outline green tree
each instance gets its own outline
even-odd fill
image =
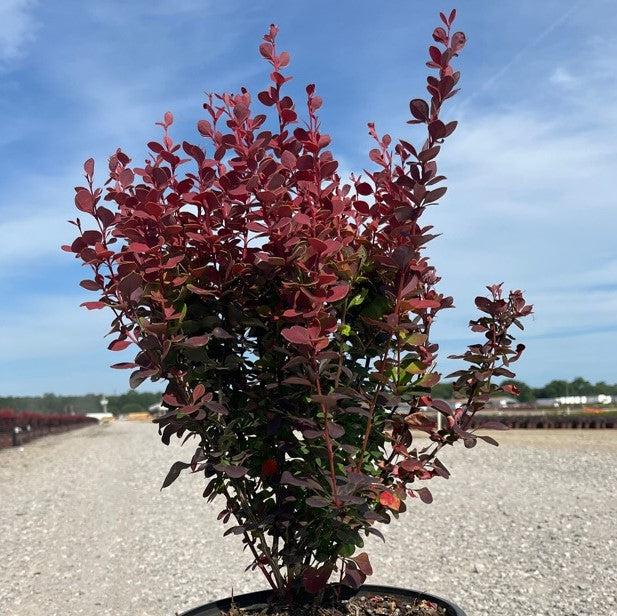
[[[145,411],[148,408],[145,408],[140,404],[136,402],[130,402],[123,405],[120,411],[123,414]]]
[[[432,392],[433,398],[438,399],[444,399],[446,400],[454,398],[453,387],[452,382],[442,382],[433,387]]]
[[[553,380],[541,388],[534,390],[536,398],[554,398],[567,395],[569,392],[569,383],[564,380]]]

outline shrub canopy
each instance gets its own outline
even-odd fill
[[[531,310],[518,290],[503,296],[500,284],[489,287],[489,296],[475,300],[483,315],[470,324],[484,339],[461,356],[470,366],[454,374],[462,405],[456,409],[430,395],[441,376],[436,370],[438,346],[430,337],[433,320],[454,301],[438,289],[439,276],[426,255],[426,246],[436,236],[421,216],[447,192],[435,160],[458,123],[441,119],[442,105],[457,92],[459,74],[451,64],[465,45],[465,34],[453,31],[454,10],[433,33],[434,44],[429,50],[428,100],[412,99],[409,124],[426,125],[427,139],[419,146],[381,134],[369,123],[374,146],[369,155],[373,170],[343,179],[317,114],[323,103],[314,85],[307,86],[304,113],[285,92],[289,54],[276,46],[277,28],[272,24],[258,50],[271,67],[270,85],[253,99],[248,91],[208,95],[204,107],[207,117],[198,122],[201,144],[174,141],[172,113],[163,115],[161,141],[151,141],[145,166],[136,168],[120,149],[110,159],[105,191],[94,186],[94,160],[85,162],[86,186],[76,188],[76,208],[94,218],[95,228],[86,230],[80,219],[73,221],[80,234],[66,249],[93,269],[93,276],[80,284],[101,297],[84,305],[89,309],[109,308],[113,313],[111,350],[137,348],[136,360],[113,367],[133,369],[130,381],[134,388],[147,378],[168,382],[163,400],[169,411],[157,421],[163,443],[175,436],[194,440],[193,459],[174,464],[162,486],[169,486],[185,468],[206,476],[205,497],[224,496],[223,522],[236,521],[225,533],[240,535],[272,587],[282,592],[301,586],[311,592],[320,592],[336,569],[343,583],[358,587],[372,571],[367,554],[359,551],[367,534],[382,535],[374,526],[404,512],[410,500],[432,501],[426,480],[450,475],[436,454],[460,439],[470,448],[478,437],[466,425],[494,389],[491,376],[514,377],[508,366],[520,356],[523,346],[513,347],[508,328]],[[427,408],[445,415],[444,427],[439,431]],[[429,439],[416,442],[416,432],[424,432]]]

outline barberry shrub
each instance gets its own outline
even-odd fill
[[[157,420],[164,444],[175,435],[196,444],[191,460],[175,462],[162,485],[166,488],[185,470],[206,476],[204,498],[223,497],[222,521],[236,520],[224,533],[240,535],[252,555],[251,569],[260,569],[274,590],[289,597],[299,587],[318,594],[331,578],[356,587],[372,572],[367,553],[359,551],[367,534],[382,536],[375,523],[387,523],[415,500],[431,502],[427,480],[450,475],[437,453],[461,439],[468,448],[483,438],[467,428],[471,419],[497,388],[492,377],[514,377],[508,366],[520,357],[524,345],[514,346],[508,329],[531,311],[518,290],[504,295],[500,285],[489,286],[489,296],[475,299],[482,314],[470,327],[484,337],[460,356],[469,366],[453,374],[461,404],[456,409],[430,395],[440,378],[435,366],[439,346],[429,338],[434,319],[454,301],[436,288],[440,279],[426,255],[426,246],[435,236],[421,216],[447,192],[435,163],[444,142],[458,125],[441,117],[443,103],[456,94],[459,74],[451,64],[465,45],[465,34],[453,31],[454,10],[433,33],[434,45],[429,48],[428,100],[412,99],[410,124],[424,125],[428,134],[420,147],[378,133],[374,124],[367,125],[375,146],[369,154],[373,170],[343,179],[317,115],[322,103],[313,84],[306,87],[305,121],[285,89],[290,54],[276,48],[277,26],[271,25],[258,50],[271,66],[270,85],[253,100],[248,91],[208,95],[204,107],[207,117],[197,123],[202,143],[176,142],[172,134],[173,115],[168,112],[160,123],[163,139],[148,143],[149,154],[144,167],[135,167],[120,149],[110,159],[105,191],[94,186],[94,160],[84,163],[86,186],[76,187],[75,206],[94,220],[95,228],[86,230],[80,218],[73,221],[80,234],[66,249],[94,271],[81,286],[100,295],[84,307],[113,311],[111,351],[136,347],[135,361],[112,366],[133,370],[129,381],[134,388],[147,379],[167,382],[163,400],[169,411]],[[438,429],[433,416],[443,414],[444,426]]]

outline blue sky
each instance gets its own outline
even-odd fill
[[[77,307],[90,295],[77,286],[83,269],[58,247],[72,237],[73,187],[81,182],[82,161],[92,155],[101,163],[119,145],[138,162],[146,156],[144,143],[159,133],[154,125],[168,109],[176,115],[175,136],[193,139],[205,90],[237,90],[242,84],[257,92],[268,76],[256,50],[262,32],[272,20],[281,26],[280,45],[292,53],[293,92],[314,81],[324,99],[323,125],[334,137],[334,150],[345,168],[359,171],[368,165],[366,122],[375,121],[379,129],[400,137],[408,134],[408,100],[424,93],[426,47],[440,9],[458,8],[458,24],[470,40],[460,62],[463,89],[445,114],[461,124],[445,148],[440,167],[449,180],[449,194],[426,217],[444,235],[431,244],[431,255],[443,277],[442,288],[455,297],[457,309],[446,313],[435,330],[444,357],[471,342],[465,325],[473,313],[473,299],[488,283],[504,281],[507,287],[524,289],[537,310],[523,337],[529,349],[519,365],[519,376],[533,384],[581,375],[592,380],[617,381],[617,206],[613,187],[617,166],[617,72],[615,68],[617,13],[611,0],[460,0],[454,5],[428,0],[354,0],[270,1],[150,0],[89,2],[75,1],[0,0],[0,337],[0,395],[125,391],[128,373],[107,368],[122,355],[105,350],[106,315]],[[452,363],[442,362],[444,372],[453,368]]]

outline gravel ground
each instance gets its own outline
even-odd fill
[[[96,426],[33,442],[22,449],[0,450],[0,616],[62,616],[85,615],[168,616],[197,604],[265,586],[257,574],[242,575],[246,563],[237,538],[221,538],[216,505],[208,506],[200,496],[203,478],[183,475],[169,490],[158,491],[163,477],[172,461],[191,457],[176,446],[167,448],[160,444],[153,425],[120,422],[107,426]],[[614,479],[617,465],[617,431],[515,431],[499,434],[500,448],[479,444],[475,450],[451,449],[444,458],[454,475],[449,481],[433,480],[434,503],[426,506],[416,500],[411,510],[387,530],[388,544],[370,541],[375,583],[406,586],[448,597],[461,605],[470,616],[617,616],[617,498]]]

